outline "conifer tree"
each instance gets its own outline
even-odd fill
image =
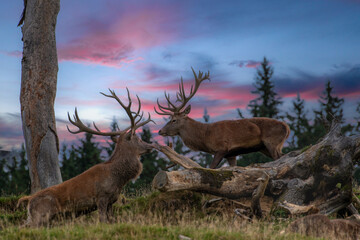
[[[72,145],[70,150],[67,150],[67,146],[63,146],[61,155],[62,157],[62,165],[61,170],[64,180],[67,180],[80,174],[95,165],[102,162],[100,154],[102,149],[98,146],[99,144],[93,141],[93,135],[89,133],[85,133],[84,139],[80,139],[80,146]]]
[[[77,172],[76,176],[77,175],[83,172],[93,166],[97,164],[102,162],[101,157],[100,159],[101,150],[98,145],[100,145],[99,144],[93,141],[94,137],[91,133],[85,133],[85,137],[84,139],[80,139],[80,146],[76,148],[75,149],[77,155],[76,158]]]
[[[319,123],[323,121],[324,118],[327,122],[331,122],[335,119],[338,121],[342,123],[345,121],[343,115],[343,111],[342,106],[344,102],[344,99],[336,96],[333,96],[333,88],[331,84],[330,80],[328,80],[325,85],[325,89],[322,96],[320,96],[320,100],[319,101],[320,105],[320,109],[314,111],[315,115],[315,120],[319,122]]]
[[[275,91],[275,86],[271,79],[274,71],[268,60],[267,60],[265,56],[261,65],[257,70],[257,72],[254,86],[255,90],[250,92],[259,96],[249,102],[248,107],[253,117],[260,117],[279,118],[279,111],[278,107],[282,103],[281,99]]]
[[[343,115],[343,111],[342,106],[344,102],[344,99],[333,95],[333,88],[330,81],[328,80],[325,85],[325,89],[320,97],[319,103],[321,108],[318,110],[314,110],[315,118],[314,123],[313,136],[316,140],[322,137],[326,134],[327,129],[329,129],[332,121],[335,120],[341,123],[345,122]],[[343,133],[348,129],[342,129]]]
[[[305,111],[305,100],[300,98],[300,94],[298,93],[294,101],[293,99],[291,113],[286,113],[286,117],[289,121],[289,126],[293,134],[292,138],[290,143],[289,150],[292,150],[298,148],[302,148],[312,143],[312,138],[311,133],[312,129],[310,125],[309,121],[306,116],[308,112],[309,111]]]
[[[255,89],[252,93],[258,95],[258,97],[250,101],[248,105],[250,112],[253,117],[259,117],[280,118],[279,111],[279,107],[282,103],[281,99],[275,91],[275,86],[271,79],[274,71],[272,67],[266,57],[264,57],[263,61],[257,71],[254,85]],[[243,155],[239,157],[238,165],[242,166],[246,166],[253,163],[261,163],[265,162],[272,161],[272,159],[258,152]],[[241,119],[242,115],[241,111],[237,111]]]
[[[20,159],[18,171],[18,183],[17,185],[21,193],[26,193],[24,194],[30,193],[30,185],[31,185],[29,173],[28,168],[28,161],[26,157],[26,152],[24,144],[22,144],[20,154]]]
[[[61,172],[63,180],[65,181],[74,177],[79,174],[78,173],[76,161],[76,152],[74,146],[72,145],[70,150],[67,149],[67,145],[64,144],[61,151],[61,157],[62,161]]]
[[[9,182],[7,183],[8,187],[7,194],[28,194],[30,191],[30,178],[28,169],[27,164],[26,154],[24,145],[22,145],[22,147],[19,154],[20,154],[20,160],[18,160],[15,156],[13,157],[11,162],[6,164],[6,168],[8,169]]]
[[[6,163],[6,159],[0,159],[0,196],[3,195],[4,195],[8,192],[9,186],[8,187],[9,179],[9,174],[6,170],[5,172]]]

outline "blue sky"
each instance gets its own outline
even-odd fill
[[[336,94],[345,99],[345,116],[350,122],[354,121],[356,104],[360,99],[360,0],[286,0],[192,1],[147,1],[143,0],[127,1],[61,0],[61,8],[58,16],[56,33],[59,62],[58,87],[55,109],[60,142],[70,141],[76,137],[66,132],[67,114],[78,107],[80,117],[85,121],[95,121],[103,129],[107,129],[114,116],[121,126],[126,126],[128,122],[123,111],[115,102],[100,95],[100,91],[106,92],[108,88],[114,89],[120,97],[125,95],[125,86],[142,98],[144,111],[149,111],[157,123],[154,132],[165,123],[153,110],[157,98],[163,99],[163,90],[174,94],[181,75],[187,84],[192,81],[191,65],[197,70],[210,71],[211,82],[205,82],[191,102],[193,106],[190,117],[200,119],[206,106],[212,121],[224,119],[237,119],[236,108],[242,108],[246,116],[246,106],[255,96],[250,93],[258,64],[266,55],[274,68],[274,80],[276,89],[284,101],[282,110],[288,110],[298,91],[306,101],[307,108],[311,110],[318,107],[317,100],[324,88],[325,80],[331,80]],[[22,1],[4,1],[0,10],[0,113],[0,145],[5,149],[13,149],[23,142],[20,115],[19,95],[20,91],[22,41],[21,28],[16,26],[22,11]]]

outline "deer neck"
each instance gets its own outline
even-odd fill
[[[126,147],[123,147],[117,150],[115,149],[113,154],[110,159],[107,163],[112,165],[110,166],[112,174],[112,175],[119,179],[117,180],[124,182],[124,184],[130,180],[136,178],[142,171],[142,165],[140,161],[140,155],[134,154],[130,147],[130,149]]]
[[[206,124],[202,123],[190,118],[187,118],[186,123],[182,129],[180,130],[179,135],[182,139],[185,145],[191,149],[197,151],[206,151],[207,147],[206,146],[206,135],[208,127],[208,124]]]

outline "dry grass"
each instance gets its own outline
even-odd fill
[[[103,224],[98,222],[97,211],[75,219],[62,219],[53,222],[51,226],[38,228],[21,228],[21,223],[26,219],[26,212],[22,210],[14,210],[13,204],[0,206],[0,239],[179,239],[179,234],[194,239],[316,239],[295,234],[281,233],[285,231],[289,221],[272,220],[272,221],[249,222],[238,217],[223,204],[219,204],[219,210],[212,206],[211,211],[202,209],[202,205],[209,197],[201,194],[190,192],[177,192],[173,193],[153,193],[126,200],[125,204],[122,198],[115,205],[114,214],[115,218],[113,224]],[[16,198],[9,202],[14,202]]]

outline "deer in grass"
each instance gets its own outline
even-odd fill
[[[113,90],[109,89],[110,93],[109,95],[102,93],[104,96],[115,99],[125,111],[130,120],[130,126],[125,129],[112,132],[103,132],[93,123],[95,129],[89,127],[82,123],[75,107],[75,113],[72,120],[68,112],[69,121],[78,128],[77,131],[72,131],[68,128],[71,133],[75,134],[83,132],[104,136],[110,136],[116,145],[113,153],[107,161],[96,165],[79,175],[62,183],[42,190],[30,196],[26,196],[21,198],[18,203],[18,207],[23,203],[27,204],[28,217],[26,223],[27,226],[38,226],[46,224],[54,217],[60,214],[67,214],[69,213],[77,215],[83,213],[99,210],[99,221],[104,222],[109,221],[111,217],[113,203],[117,201],[118,197],[123,186],[129,181],[138,177],[142,170],[142,165],[140,161],[140,155],[149,152],[153,149],[153,145],[142,141],[135,133],[136,129],[152,121],[149,113],[147,120],[142,121],[144,113],[141,110],[141,102],[137,95],[138,104],[138,108],[135,113],[131,109],[132,102],[129,91],[127,88],[128,105],[125,105],[118,97]]]
[[[290,129],[286,123],[274,119],[261,117],[255,118],[232,120],[227,120],[204,124],[188,117],[191,109],[191,105],[186,106],[189,101],[195,94],[204,80],[210,80],[209,72],[204,74],[200,70],[198,74],[192,69],[196,84],[191,86],[189,96],[185,92],[182,78],[179,86],[179,90],[176,95],[176,102],[172,102],[169,94],[165,93],[165,98],[167,102],[167,106],[161,105],[157,99],[158,110],[154,107],[156,114],[170,116],[170,120],[163,128],[159,130],[159,135],[166,136],[180,136],[186,146],[195,151],[202,151],[215,155],[209,168],[216,168],[224,157],[226,158],[230,166],[236,166],[236,155],[259,151],[275,160],[282,156],[282,148],[285,141],[289,137]],[[175,103],[180,101],[180,104]]]

